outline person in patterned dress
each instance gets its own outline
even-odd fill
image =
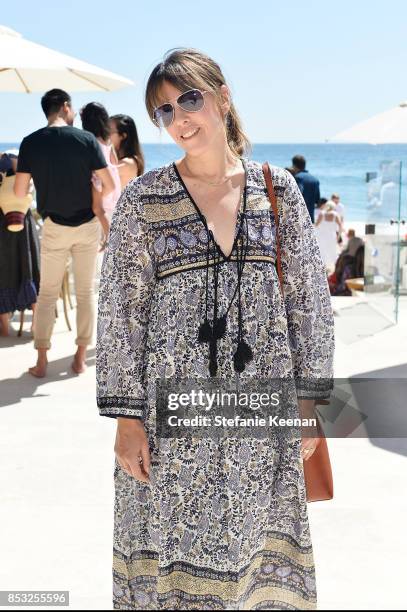
[[[146,108],[155,125],[165,129],[185,153],[181,159],[145,173],[128,184],[116,205],[103,261],[99,297],[96,353],[97,403],[100,415],[117,419],[114,468],[113,605],[115,609],[160,610],[204,610],[317,609],[316,579],[302,462],[312,455],[318,440],[314,437],[291,436],[279,443],[268,437],[162,437],[158,436],[157,389],[160,380],[226,381],[289,378],[295,379],[296,407],[300,415],[311,414],[317,398],[328,399],[332,388],[334,340],[333,314],[325,271],[308,211],[294,178],[286,170],[271,165],[271,175],[278,206],[283,292],[276,269],[276,221],[270,206],[261,164],[246,157],[249,145],[219,64],[195,49],[177,49],[169,52],[151,73],[146,90]]]

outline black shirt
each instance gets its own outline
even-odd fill
[[[91,181],[92,171],[107,167],[102,150],[93,134],[67,125],[59,127],[44,127],[24,138],[20,147],[18,161],[17,172],[28,173],[32,175],[36,191],[37,203],[37,210],[44,220],[48,215],[54,222],[62,225],[77,226],[93,219]]]

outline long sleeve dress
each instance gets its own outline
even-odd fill
[[[217,609],[316,609],[316,582],[299,437],[276,446],[272,440],[251,438],[193,439],[159,438],[156,434],[156,384],[162,378],[208,380],[208,344],[197,341],[198,329],[205,316],[206,273],[215,262],[207,259],[208,233],[205,220],[187,190],[173,162],[136,178],[126,187],[116,207],[103,262],[99,299],[96,361],[98,409],[101,416],[142,418],[148,435],[151,457],[151,484],[141,482],[128,475],[115,460],[114,468],[115,498],[114,509],[113,604],[115,609]],[[229,310],[225,334],[217,343],[217,378],[229,379],[239,376],[242,380],[294,376],[298,397],[328,398],[332,387],[334,340],[333,316],[325,271],[309,214],[293,177],[284,169],[270,167],[277,200],[284,290],[283,299],[276,270],[276,229],[260,163],[245,160],[246,182],[235,231],[235,246],[242,230],[242,217],[247,219],[248,243],[245,265],[241,277],[241,305],[246,339],[254,355],[238,376],[233,365],[239,314],[236,301]],[[237,263],[234,251],[227,258],[217,244],[219,279],[217,300],[220,313],[226,310],[236,285]]]

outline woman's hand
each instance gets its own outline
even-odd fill
[[[311,399],[305,399],[301,398],[298,400],[300,419],[309,419],[309,425],[303,425],[302,428],[301,454],[301,458],[306,461],[313,455],[320,441],[318,436],[317,421],[318,417],[315,408],[315,400]],[[317,424],[313,425],[311,419],[315,419]]]
[[[108,235],[110,230],[110,222],[106,215],[104,208],[103,210],[102,197],[101,192],[96,189],[92,182],[92,210],[95,215],[98,219],[102,226],[103,234],[103,239],[100,244],[99,253],[105,249],[107,242]]]
[[[142,421],[138,419],[125,418],[117,417],[117,428],[115,446],[114,448],[117,460],[120,465],[129,475],[142,482],[149,483],[150,481],[149,475],[150,469],[150,456],[148,438]]]
[[[103,236],[103,238],[100,244],[99,252],[102,252],[105,248],[107,244],[108,237],[110,229],[110,223],[104,211],[103,212],[99,212],[97,215],[100,222],[102,226]]]
[[[309,438],[307,437],[302,439],[301,446],[301,458],[305,461],[306,461],[312,456],[316,449],[320,441],[320,438]]]
[[[100,248],[98,249],[98,253],[99,253],[103,252],[107,244],[107,239],[105,235],[100,243]]]

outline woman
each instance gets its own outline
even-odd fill
[[[22,311],[29,308],[34,312],[39,290],[40,271],[39,264],[39,255],[40,245],[36,225],[29,207],[32,201],[32,193],[28,194],[25,198],[17,198],[14,194],[13,188],[17,166],[17,155],[4,153],[0,155],[0,335],[9,336],[9,316],[16,310]]]
[[[118,419],[115,448],[114,609],[310,609],[316,606],[315,576],[301,457],[311,456],[318,439],[293,439],[276,446],[274,439],[168,438],[156,437],[156,394],[159,380],[240,381],[244,383],[260,378],[295,377],[303,415],[313,409],[313,397],[330,397],[333,349],[333,318],[325,273],[307,209],[293,177],[280,167],[271,169],[280,212],[280,234],[285,303],[281,296],[275,265],[275,225],[260,163],[242,159],[248,143],[219,65],[193,48],[172,51],[151,73],[146,90],[146,107],[154,123],[165,129],[184,152],[182,159],[146,173],[126,188],[117,206],[102,267],[97,338],[97,398],[100,415]]]
[[[110,134],[111,140],[120,163],[118,166],[122,189],[134,178],[143,174],[145,165],[143,153],[140,145],[136,126],[134,121],[130,116],[122,114],[118,114],[110,117]]]
[[[102,104],[95,102],[90,102],[81,109],[80,113],[83,129],[93,133],[97,139],[102,150],[108,167],[113,179],[115,187],[113,191],[106,196],[101,196],[101,182],[94,174],[93,181],[93,212],[98,217],[103,229],[105,239],[107,238],[114,209],[121,193],[121,187],[119,173],[117,164],[118,162],[113,146],[110,141],[110,137],[109,116],[106,109]]]
[[[328,282],[330,289],[331,295],[336,295],[350,296],[353,294],[345,282],[349,279],[363,278],[364,274],[364,241],[360,238],[355,236],[355,229],[349,229],[347,233],[348,241],[346,246],[337,259],[334,272],[328,276]]]
[[[337,244],[338,238],[337,234],[342,235],[343,228],[339,214],[335,210],[335,204],[330,201],[321,201],[318,207],[317,218],[315,225],[318,242],[323,260],[328,271],[331,272],[335,265],[337,258]]]

